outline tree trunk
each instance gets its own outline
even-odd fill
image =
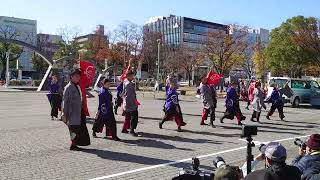
[[[6,66],[3,66],[3,67],[0,78],[1,80],[5,80],[6,78]]]
[[[188,85],[190,88],[191,84],[191,74],[188,70],[187,74],[188,76]]]

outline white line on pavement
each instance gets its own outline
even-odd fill
[[[193,160],[191,159],[193,158],[186,158],[188,159],[184,159],[161,164],[149,166],[132,170],[118,173],[100,177],[94,178],[89,180],[101,180],[116,177],[128,174],[136,173],[139,172],[153,169],[167,166],[184,162]],[[242,146],[242,147],[235,148],[227,150],[221,151],[214,153],[198,156],[196,157],[200,159],[218,155],[221,154],[227,153],[244,149],[246,149],[246,146]],[[308,135],[304,135],[306,136],[301,136],[288,138],[276,140],[273,140],[273,142],[279,142],[291,140],[298,138],[304,138],[310,136]]]

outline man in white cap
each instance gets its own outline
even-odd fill
[[[285,163],[287,155],[286,150],[280,143],[276,142],[271,142],[264,146],[261,150],[261,154],[255,159],[260,160],[265,160],[265,161],[267,168],[262,170],[258,170],[251,173],[247,176],[246,176],[245,180],[300,180],[301,178],[301,174],[298,168],[294,167],[295,166],[290,166]]]

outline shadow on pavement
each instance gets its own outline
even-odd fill
[[[138,134],[140,134],[143,136],[141,137],[150,138],[159,139],[175,141],[190,143],[198,143],[196,144],[206,143],[221,144],[224,142],[218,141],[216,141],[204,139],[195,139],[185,138],[180,136],[168,135],[155,134],[151,133],[142,132]]]
[[[301,133],[294,132],[290,131],[288,131],[285,129],[285,131],[280,130],[283,129],[285,128],[282,128],[279,130],[268,130],[263,128],[267,128],[276,129],[275,127],[261,126],[258,127],[258,132],[266,132],[273,133],[286,134],[301,135]],[[228,126],[220,125],[217,127],[221,127],[225,129],[234,129],[232,130],[236,129],[240,130],[243,128],[239,126]],[[298,131],[297,129],[296,131]]]
[[[156,165],[166,163],[175,162],[173,161],[167,160],[149,157],[125,153],[108,151],[109,150],[90,149],[85,149],[81,151],[83,152],[96,155],[101,158],[116,161],[129,162],[141,164],[146,165]],[[168,166],[179,167],[177,168],[190,166],[190,164],[188,163],[180,163],[176,164],[173,164]]]
[[[207,135],[211,136],[226,137],[240,137],[240,134],[221,134],[209,132],[201,131],[183,130],[185,131],[183,132],[186,132],[196,134]]]
[[[305,126],[302,125],[290,124],[287,123],[294,123],[294,121],[290,122],[291,121],[280,121],[279,119],[279,122],[285,122],[283,123],[266,122],[263,122],[263,124],[275,125],[279,125],[291,127],[306,128],[318,128],[318,126],[314,125],[308,125],[308,124],[307,122]]]
[[[174,149],[188,151],[193,151],[192,149],[186,148],[179,148],[173,145],[165,143],[160,141],[149,139],[140,139],[138,140],[122,140],[122,142],[129,144],[145,147],[157,148],[166,149]]]

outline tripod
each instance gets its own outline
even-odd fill
[[[253,147],[256,145],[252,142],[253,140],[251,136],[249,136],[246,138],[247,142],[247,158],[246,156],[247,164],[247,176],[251,171],[251,162],[253,161],[252,148]]]

